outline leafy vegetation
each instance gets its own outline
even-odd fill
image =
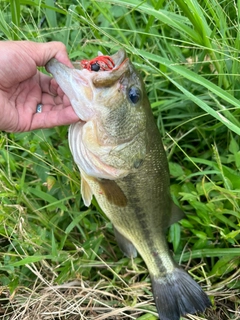
[[[234,1],[200,0],[171,1],[155,0],[142,1],[132,0],[91,1],[79,0],[72,1],[2,0],[0,4],[0,40],[62,41],[66,46],[72,60],[97,56],[97,50],[112,54],[120,47],[124,47],[137,68],[142,72],[154,114],[164,141],[169,160],[172,183],[171,189],[173,197],[186,213],[186,218],[170,227],[167,236],[175,258],[198,281],[211,297],[213,308],[203,316],[190,316],[185,319],[239,319],[240,315],[240,170],[240,110],[239,106],[240,88],[240,31],[239,27],[240,11],[239,3]],[[0,269],[1,299],[0,318],[5,319],[121,319],[157,320],[156,310],[152,299],[150,282],[146,268],[140,257],[132,261],[124,257],[116,245],[111,224],[95,202],[88,208],[84,207],[79,190],[79,172],[74,164],[68,147],[66,126],[52,129],[18,134],[0,133]]]

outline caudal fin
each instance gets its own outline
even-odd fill
[[[159,314],[160,320],[179,320],[181,316],[188,314],[186,313],[193,314],[200,312],[202,312],[211,305],[210,301],[208,297],[202,290],[200,286],[183,270],[179,268],[175,268],[173,272],[169,273],[164,277],[157,278],[153,276],[151,277],[152,281],[152,285],[156,306]]]

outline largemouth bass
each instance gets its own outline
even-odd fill
[[[161,320],[179,320],[180,316],[189,313],[203,312],[210,304],[208,297],[194,280],[182,269],[174,261],[169,251],[165,236],[166,229],[173,223],[182,218],[182,214],[172,202],[169,189],[169,173],[167,160],[159,132],[154,119],[142,79],[128,59],[124,50],[120,50],[111,58],[115,65],[110,71],[104,71],[98,68],[77,70],[69,68],[53,59],[48,62],[47,69],[54,77],[61,88],[69,98],[75,111],[80,118],[79,122],[70,126],[69,135],[69,144],[74,160],[77,164],[81,173],[81,193],[85,205],[89,206],[94,195],[102,209],[113,224],[117,241],[122,251],[129,257],[135,257],[138,251],[146,264],[150,274],[155,302]]]

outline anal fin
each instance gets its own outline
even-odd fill
[[[121,250],[127,257],[131,258],[135,258],[137,255],[137,251],[135,247],[132,243],[131,241],[130,241],[124,236],[114,227],[114,231],[115,237],[117,241],[118,245]]]

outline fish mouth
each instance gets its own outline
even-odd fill
[[[122,78],[122,77],[129,69],[129,60],[126,56],[126,53],[124,49],[121,49],[113,55],[109,56],[112,60],[114,64],[114,65],[113,69],[111,69],[103,71],[93,72],[89,71],[92,75],[92,82],[95,87],[98,88],[110,87],[111,86]],[[103,54],[99,53],[100,57]]]
[[[102,71],[100,70],[97,72],[86,69],[82,69],[70,68],[60,62],[54,58],[49,61],[46,65],[46,70],[51,73],[62,90],[69,99],[74,110],[82,122],[87,122],[95,115],[97,103],[96,93],[97,89],[109,88],[119,81],[128,69],[129,65],[125,50],[121,49],[110,57],[114,63],[114,68],[108,71]]]
[[[118,69],[123,62],[127,59],[125,50],[123,49],[121,49],[113,55],[112,54],[111,58],[113,61],[115,65],[113,69],[114,71],[114,69]]]
[[[93,115],[93,110],[92,110],[90,101],[92,101],[93,97],[93,92],[91,88],[90,82],[88,78],[85,74],[87,70],[79,70],[72,68],[70,68],[53,58],[46,65],[46,70],[51,73],[54,78],[59,86],[69,99],[72,106],[81,121],[84,122],[88,121]]]
[[[89,60],[82,60],[90,62],[96,60],[94,61],[98,61],[98,58],[99,57],[100,57],[99,61],[103,55],[103,59],[104,58],[110,58],[110,61],[111,67],[103,70],[98,70],[98,72],[104,71],[105,72],[111,72],[120,67],[123,62],[128,58],[124,49],[120,49],[120,50],[111,56],[106,56],[101,52],[99,50],[98,54],[98,57],[96,57],[97,58],[87,61]],[[77,60],[78,61],[73,61],[72,63],[74,67],[75,68],[81,70],[82,70],[87,67],[84,67],[82,66],[81,61]],[[112,61],[113,63],[113,68],[112,65]],[[91,71],[93,71],[92,69]]]

